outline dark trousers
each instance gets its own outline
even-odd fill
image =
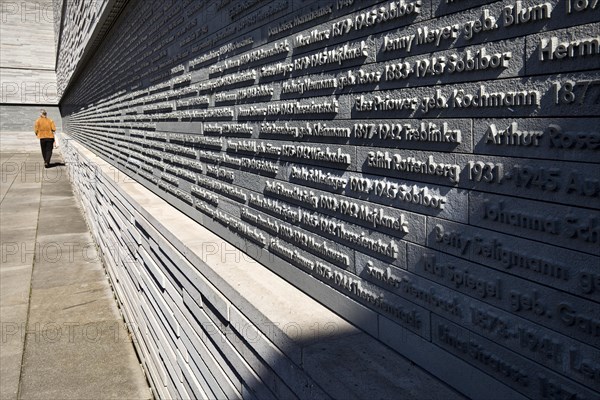
[[[49,165],[52,154],[54,143],[54,139],[40,139],[41,150],[45,165]]]

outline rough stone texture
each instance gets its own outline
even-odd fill
[[[429,1],[235,1],[197,2],[130,1],[92,57],[61,97],[66,132],[110,165],[117,182],[125,175],[142,184],[98,182],[90,156],[78,161],[77,184],[113,277],[123,285],[116,290],[132,321],[141,321],[142,352],[157,392],[262,396],[285,396],[281,382],[298,397],[361,396],[368,386],[351,387],[359,374],[354,369],[329,386],[329,375],[313,377],[304,358],[307,348],[276,323],[321,321],[281,293],[305,293],[364,332],[338,338],[350,344],[367,334],[418,364],[469,397],[598,397],[600,224],[598,39],[600,35],[596,2],[575,0]],[[87,45],[68,39],[73,27],[64,24],[67,37],[58,55],[71,63],[62,76],[77,68],[77,57],[66,50]],[[190,218],[193,228],[184,229],[176,213],[141,194],[157,195]],[[384,398],[396,387],[384,374],[372,372]],[[231,325],[251,321],[261,344],[252,344],[242,329]],[[85,12],[70,8],[64,20],[77,21]],[[304,368],[297,376],[282,373],[291,363]],[[287,281],[285,289],[265,277],[273,273]],[[84,152],[74,145],[69,154],[76,163]],[[201,341],[202,353],[185,349]],[[328,364],[311,353],[313,365]],[[332,354],[344,346],[329,341]],[[273,359],[287,357],[279,367]]]

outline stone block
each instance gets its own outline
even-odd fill
[[[531,281],[583,296],[597,298],[597,294],[593,283],[594,267],[597,263],[597,257],[592,255],[563,249],[522,238],[518,238],[505,234],[433,218],[427,222],[429,231],[427,247],[436,250],[449,254],[527,279]]]
[[[461,155],[457,157],[459,165],[464,166],[461,173],[460,186],[466,189],[510,195],[518,191],[520,196],[552,203],[559,203],[566,207],[570,205],[600,209],[600,201],[598,195],[600,188],[597,177],[600,173],[600,167],[596,164],[582,164],[563,161],[533,160],[514,158],[483,156],[474,157]]]
[[[209,371],[216,377],[216,381],[221,390],[229,397],[241,391],[241,381],[239,375],[236,374],[219,349],[222,344],[227,340],[218,328],[201,309],[195,307],[191,304],[193,310],[185,309],[182,311],[187,320],[184,324],[184,330],[187,334],[181,337],[183,341],[189,344],[185,347],[202,350],[201,358],[206,364]]]
[[[568,72],[598,68],[592,57],[597,54],[598,44],[598,32],[600,28],[600,24],[596,22],[578,26],[572,26],[566,29],[556,30],[528,36],[526,40],[526,47],[525,56],[527,60],[526,73],[531,74],[554,72]],[[580,8],[585,3],[577,4],[567,1],[567,14],[576,13],[576,8]]]
[[[557,387],[582,397],[594,397],[593,391],[583,386],[573,382],[532,363],[521,357],[516,353],[511,352],[499,346],[441,318],[432,318],[433,343],[466,360],[487,372],[497,379],[504,382],[511,387],[529,397],[535,397]],[[498,365],[503,365],[503,369],[499,369]],[[506,371],[511,371],[507,375]]]
[[[539,202],[489,194],[472,193],[469,195],[470,215],[469,221],[473,225],[495,230],[565,248],[600,256],[600,212],[582,208],[561,206]]]
[[[598,118],[567,119],[555,118],[533,119],[478,119],[474,121],[473,133],[474,153],[499,156],[529,158],[594,162],[594,150],[598,148],[599,136],[592,128],[600,122]]]
[[[406,357],[418,364],[430,365],[428,371],[454,387],[461,387],[461,392],[470,398],[479,393],[487,392],[490,398],[499,400],[508,398],[523,399],[527,398],[509,386],[499,382],[485,373],[468,363],[440,349],[429,341],[423,339],[385,317],[380,317],[380,340]]]

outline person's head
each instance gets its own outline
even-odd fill
[[[41,116],[46,117],[47,115],[47,113],[45,109],[42,109],[41,112]]]

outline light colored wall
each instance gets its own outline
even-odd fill
[[[52,0],[11,0],[0,0],[1,23],[0,28],[0,68],[38,69],[54,71],[56,58],[54,36],[54,12]]]
[[[54,6],[52,0],[34,0],[18,1],[0,0],[0,129],[3,150],[6,150],[9,143],[28,143],[30,138],[27,134],[32,132],[33,123],[39,115],[40,108],[45,108],[60,129],[61,121],[58,104],[55,64],[56,55],[54,25]]]

